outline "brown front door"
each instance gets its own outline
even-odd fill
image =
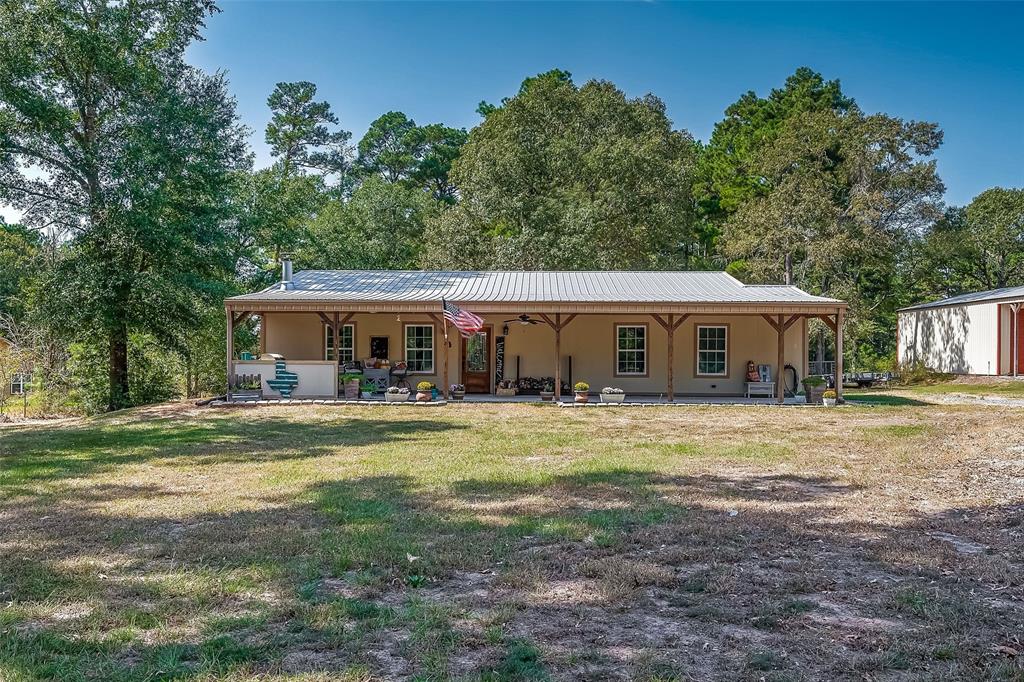
[[[465,388],[467,393],[490,393],[491,361],[491,341],[492,335],[490,326],[486,326],[482,331],[468,338],[462,338],[462,375]]]

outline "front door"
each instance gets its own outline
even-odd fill
[[[490,365],[491,350],[490,346],[491,334],[491,326],[486,326],[483,330],[470,337],[462,339],[462,372],[463,382],[467,393],[491,393],[490,381],[491,373]]]

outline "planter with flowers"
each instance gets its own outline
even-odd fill
[[[366,379],[364,379],[360,386],[360,391],[362,399],[367,400],[371,399],[376,391],[377,387],[374,381]]]
[[[623,403],[625,398],[625,394],[623,389],[614,387],[605,387],[601,390],[600,397],[602,403]]]
[[[587,403],[589,400],[589,391],[590,387],[588,383],[581,381],[574,384],[575,402],[578,403]]]
[[[434,385],[428,381],[422,381],[417,384],[416,390],[417,388],[416,400],[419,402],[430,402],[433,398]]]
[[[465,386],[462,384],[452,384],[450,387],[450,396],[452,400],[463,400],[465,396]]]
[[[410,392],[408,388],[404,387],[397,387],[393,386],[388,388],[385,393],[385,398],[386,402],[404,402],[408,400],[410,396]]]
[[[539,393],[542,401],[552,401],[554,397],[554,388],[553,384],[546,381]]]
[[[825,407],[835,407],[837,403],[837,394],[835,390],[831,389],[828,389],[823,392],[822,397],[822,402]]]
[[[498,385],[495,392],[497,396],[515,396],[517,393],[517,389],[514,382],[510,380],[503,380]]]

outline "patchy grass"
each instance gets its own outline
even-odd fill
[[[434,410],[312,407],[216,410],[170,405],[56,424],[0,426],[0,680],[323,680],[766,679],[873,679],[896,675],[950,679],[1021,679],[1024,620],[1024,514],[1020,462],[1024,436],[1016,410],[997,406],[917,405],[912,402],[831,410],[725,407],[561,411],[526,405],[470,405]]]

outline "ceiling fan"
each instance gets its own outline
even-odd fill
[[[533,324],[537,324],[541,322],[540,320],[533,319],[527,314],[522,314],[515,318],[502,321],[505,323],[513,322],[517,322],[523,325]]]

